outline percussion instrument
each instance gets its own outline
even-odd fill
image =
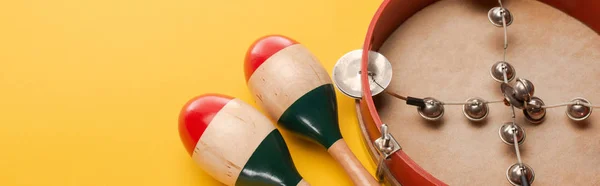
[[[336,98],[334,89],[329,75],[318,61],[304,46],[293,40],[283,36],[273,35],[258,39],[248,50],[245,62],[245,69],[247,84],[256,102],[264,108],[270,117],[278,122],[285,128],[295,133],[309,138],[324,146],[334,159],[340,163],[355,185],[379,185],[376,181],[360,163],[352,153],[343,139],[339,130]]]
[[[333,72],[335,84],[344,93],[357,99],[357,109],[363,134],[373,158],[378,164],[378,177],[394,185],[600,185],[600,126],[600,118],[593,115],[594,102],[599,102],[600,56],[600,0],[542,0],[538,1],[520,0],[502,1],[454,0],[444,1],[422,0],[384,0],[371,21],[362,50],[350,52],[340,59]]]
[[[300,175],[297,171],[292,160],[285,142],[281,135],[268,118],[249,105],[238,99],[223,95],[213,94],[208,94],[191,99],[181,110],[179,121],[179,133],[184,146],[191,156],[207,173],[226,185],[301,185],[305,186],[309,185]]]

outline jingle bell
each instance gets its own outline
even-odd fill
[[[546,114],[546,108],[542,108],[545,104],[544,103],[540,98],[536,97],[532,97],[523,110],[523,113],[525,117],[529,122],[534,123],[539,123],[543,122],[544,119]]]
[[[507,81],[509,82],[513,80],[515,76],[515,70],[513,66],[507,62],[503,61],[498,61],[500,62],[496,62],[492,67],[490,72],[493,79],[499,82],[504,82],[504,71],[506,71]]]
[[[515,95],[515,89],[506,83],[501,83],[501,90],[505,97],[505,103],[509,103],[506,105],[509,106],[511,105],[520,109],[523,109],[524,107],[524,102],[517,99]]]
[[[507,144],[509,145],[513,145],[514,143],[514,136],[512,135],[516,135],[518,143],[521,144],[524,142],[526,136],[525,133],[524,129],[519,126],[520,125],[515,124],[512,122],[508,122],[504,124],[504,125],[500,127],[499,131],[499,135],[502,141]]]
[[[444,108],[442,102],[430,97],[428,97],[423,99],[425,106],[423,107],[418,107],[417,109],[420,116],[427,120],[434,121],[439,120],[444,114]]]
[[[514,87],[515,94],[515,98],[519,100],[520,101],[529,101],[534,94],[535,89],[533,83],[527,79],[519,78],[518,77],[517,82]]]
[[[573,104],[568,104],[566,113],[569,118],[575,121],[581,121],[586,119],[591,115],[592,111],[592,107],[586,106],[581,103],[583,103],[590,104],[591,103],[587,100],[583,98],[576,98],[571,101],[575,103]]]
[[[494,25],[498,27],[503,27],[503,21],[502,17],[504,16],[504,18],[506,22],[506,26],[507,26],[511,25],[513,21],[513,17],[509,10],[505,8],[499,7],[494,7],[488,11],[488,18],[490,22]]]
[[[518,186],[523,185],[523,181],[527,181],[529,186],[530,185],[534,182],[535,175],[532,168],[526,164],[522,164],[516,163],[509,167],[507,171],[507,178],[509,182],[513,185]]]
[[[480,98],[471,98],[466,101],[468,103],[463,106],[463,112],[466,117],[470,120],[473,121],[480,121],[486,118],[489,112],[489,110],[488,105],[486,101]]]

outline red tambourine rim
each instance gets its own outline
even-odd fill
[[[366,135],[371,143],[381,136],[380,127],[382,122],[378,114],[372,98],[367,74],[368,54],[370,50],[377,51],[390,34],[401,24],[407,19],[414,14],[425,7],[435,2],[435,0],[384,0],[378,9],[370,23],[364,43],[361,66],[361,79],[363,94],[359,104],[360,112]],[[395,178],[400,183],[404,185],[448,185],[443,182],[432,175],[422,168],[405,153],[401,149],[391,156],[391,161],[386,162],[389,171]],[[596,0],[539,0],[564,12],[577,19],[585,24],[597,33],[600,33],[600,6],[600,1]]]

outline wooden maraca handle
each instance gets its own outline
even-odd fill
[[[296,185],[299,186],[310,186],[310,184],[303,179]]]
[[[369,185],[379,185],[379,184],[362,165],[359,161],[354,155],[349,148],[346,143],[344,139],[340,139],[332,145],[328,150],[329,154],[341,165],[351,179],[354,184],[358,186]]]

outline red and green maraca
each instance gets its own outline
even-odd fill
[[[273,35],[260,38],[250,47],[246,55],[245,66],[246,81],[255,101],[265,109],[268,115],[287,129],[303,136],[309,137],[324,146],[334,159],[340,163],[356,186],[379,185],[352,153],[343,139],[339,129],[336,98],[332,82],[328,74],[316,58],[307,48],[292,39],[282,36]]]
[[[308,186],[297,171],[290,156],[288,149],[281,135],[268,118],[249,105],[238,99],[223,95],[209,94],[194,98],[187,103],[181,111],[179,121],[179,133],[184,146],[194,160],[209,174],[224,184],[240,186],[249,185],[270,185],[293,186],[297,185]]]

